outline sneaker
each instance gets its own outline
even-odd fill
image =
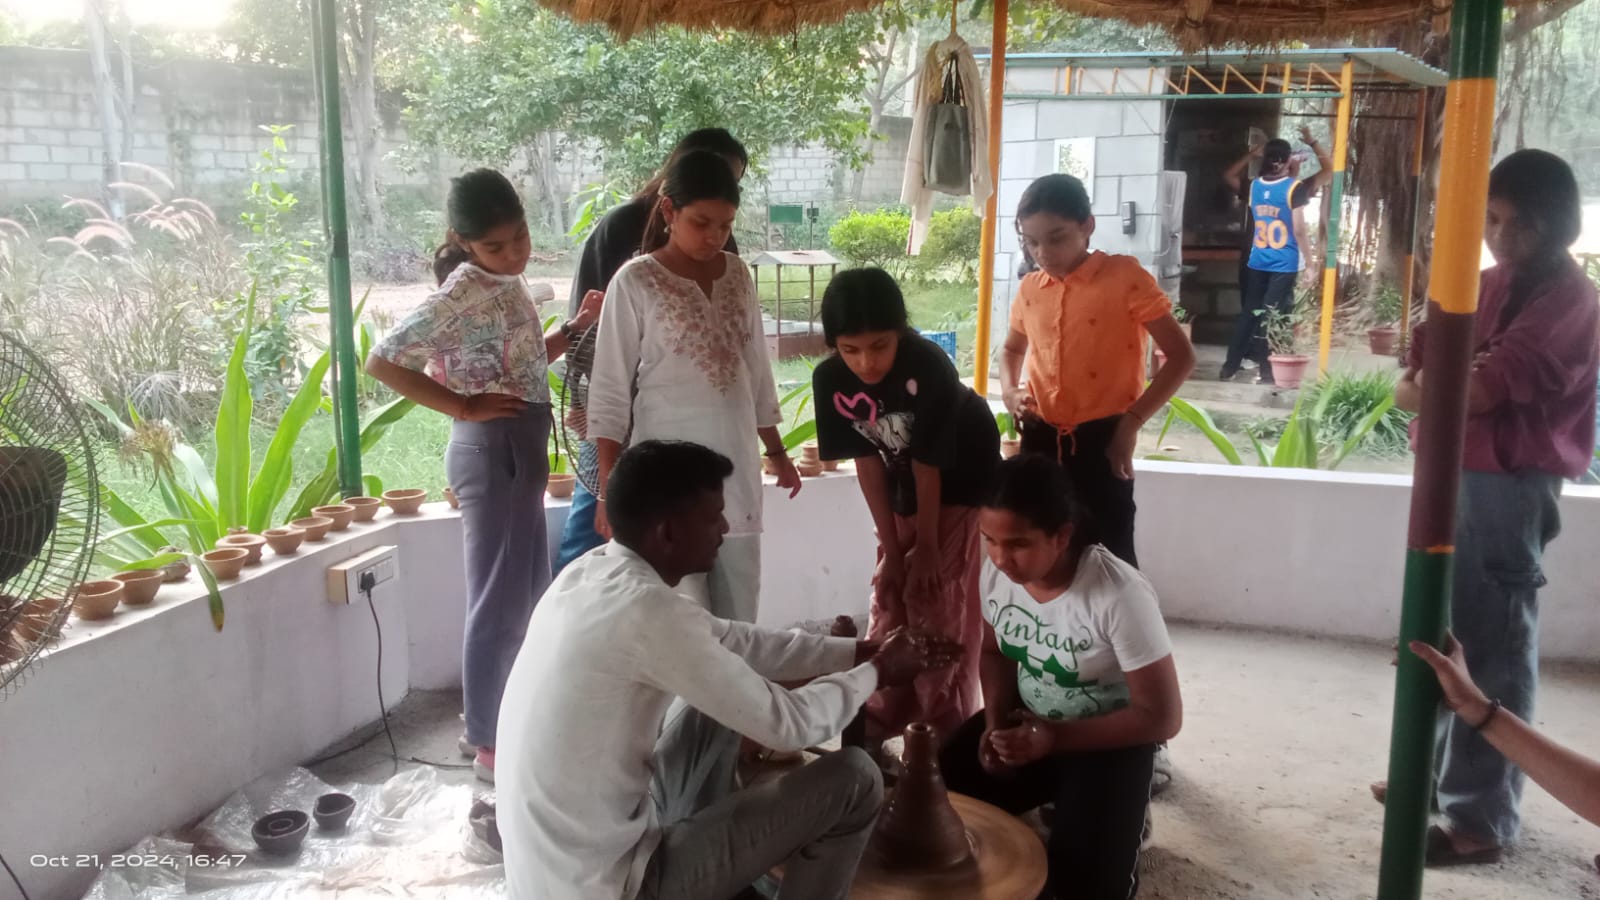
[[[471,759],[477,757],[478,748],[468,740],[466,733],[464,731],[458,739],[458,750],[463,758]]]
[[[1170,787],[1173,779],[1174,771],[1167,745],[1163,743],[1158,746],[1154,756],[1150,796],[1154,797],[1159,795]]]
[[[479,748],[476,753],[473,764],[473,769],[477,779],[491,785],[495,783],[494,771],[495,767],[495,751],[490,748]]]
[[[1240,365],[1241,370],[1246,371],[1253,371],[1258,368],[1258,364],[1253,360],[1245,359],[1247,360],[1242,361]]]
[[[1225,365],[1221,370],[1219,376],[1219,380],[1225,382],[1232,381],[1239,371],[1239,367],[1235,366]]]

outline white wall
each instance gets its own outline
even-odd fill
[[[392,707],[409,688],[445,689],[458,685],[463,607],[459,518],[436,503],[414,520],[380,520],[284,562],[270,562],[222,590],[228,616],[222,633],[213,632],[202,593],[192,585],[164,588],[156,606],[97,625],[74,624],[60,647],[0,709],[0,847],[36,897],[78,896],[93,872],[28,867],[33,854],[113,853],[146,834],[192,821],[261,773],[300,762],[374,720],[376,641],[366,605],[332,606],[325,598],[325,568],[380,543],[398,546],[400,578],[375,596],[385,635],[384,698]],[[1140,555],[1170,618],[1380,640],[1390,640],[1397,627],[1410,480],[1400,477],[1141,462],[1137,488]],[[809,480],[794,501],[769,487],[760,621],[776,626],[866,612],[874,552],[871,522],[851,474]],[[1565,531],[1546,558],[1550,584],[1540,596],[1544,656],[1600,661],[1600,556],[1593,552],[1600,529],[1600,489],[1570,487],[1562,504]],[[556,541],[566,504],[550,504],[551,542]]]

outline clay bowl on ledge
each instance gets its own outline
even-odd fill
[[[116,573],[111,578],[125,585],[121,603],[131,607],[144,606],[153,602],[161,585],[164,581],[166,575],[159,569],[147,569]]]
[[[343,505],[352,506],[354,510],[353,522],[368,522],[373,519],[382,503],[381,498],[359,496],[347,498],[343,501]]]
[[[383,497],[384,501],[396,515],[412,515],[418,513],[422,504],[426,498],[426,491],[422,489],[399,489],[384,492]]]
[[[39,597],[29,601],[22,606],[20,615],[15,622],[14,634],[25,644],[30,644],[43,639],[52,639],[59,634],[60,624],[53,621],[58,610],[67,603],[66,599],[53,597]]]
[[[245,547],[225,547],[219,549],[215,549],[201,555],[200,560],[210,570],[217,581],[231,581],[238,578],[249,554]]]
[[[263,532],[263,537],[277,556],[284,556],[295,554],[306,537],[306,531],[299,527],[291,525],[283,527],[270,529]]]
[[[244,565],[251,566],[261,563],[263,549],[267,543],[266,538],[260,535],[247,533],[228,534],[218,539],[216,547],[220,549],[231,547],[237,547],[247,550],[247,555]]]
[[[570,498],[574,493],[576,480],[575,475],[568,473],[553,473],[548,476],[547,492],[550,497],[559,499]]]
[[[286,810],[271,813],[257,820],[252,829],[252,836],[260,849],[268,854],[284,856],[292,854],[299,850],[309,830],[309,816],[300,810]]]
[[[125,588],[122,582],[113,580],[100,580],[81,583],[74,593],[73,605],[75,614],[82,620],[89,621],[102,620],[110,618],[123,597]]]
[[[345,827],[355,808],[355,800],[351,796],[341,793],[329,793],[321,796],[316,800],[313,813],[319,830],[336,831]]]
[[[314,543],[324,540],[334,523],[332,519],[322,515],[315,515],[294,520],[288,526],[302,529],[305,533],[305,542]]]
[[[324,506],[314,507],[311,511],[313,515],[325,517],[332,520],[331,531],[336,532],[346,530],[353,520],[355,513],[355,507],[340,503]]]

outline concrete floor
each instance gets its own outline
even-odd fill
[[[1176,769],[1175,785],[1155,801],[1155,835],[1144,860],[1142,897],[1175,900],[1287,900],[1371,897],[1375,890],[1383,810],[1369,797],[1367,782],[1385,775],[1393,674],[1386,647],[1175,624],[1172,629],[1187,711],[1184,730],[1170,747]],[[1600,897],[1600,879],[1592,862],[1600,847],[1600,830],[1579,819],[1531,783],[1524,799],[1525,841],[1500,865],[1426,874],[1424,896],[1457,900],[1545,900]],[[1559,740],[1590,754],[1600,754],[1600,671],[1548,665],[1542,680],[1539,725]],[[391,721],[401,756],[461,766],[454,742],[460,733],[459,700],[453,693],[416,693],[407,697]],[[329,783],[383,781],[395,768],[383,734],[356,751],[313,768]],[[442,771],[449,782],[472,783],[470,768]]]

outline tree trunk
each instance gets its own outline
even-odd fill
[[[123,132],[127,130],[118,113],[119,100],[117,88],[111,72],[107,26],[106,0],[86,0],[84,7],[84,22],[89,41],[95,100],[100,120],[102,161],[102,196],[107,210],[114,219],[121,220],[126,212],[120,193],[109,186],[121,178],[122,149],[124,145]]]
[[[377,106],[376,57],[378,0],[362,0],[345,4],[346,14],[343,92],[351,126],[350,137],[356,153],[356,179],[360,201],[360,219],[364,232],[370,235],[381,234],[387,229],[379,182],[379,154],[382,132]]]

